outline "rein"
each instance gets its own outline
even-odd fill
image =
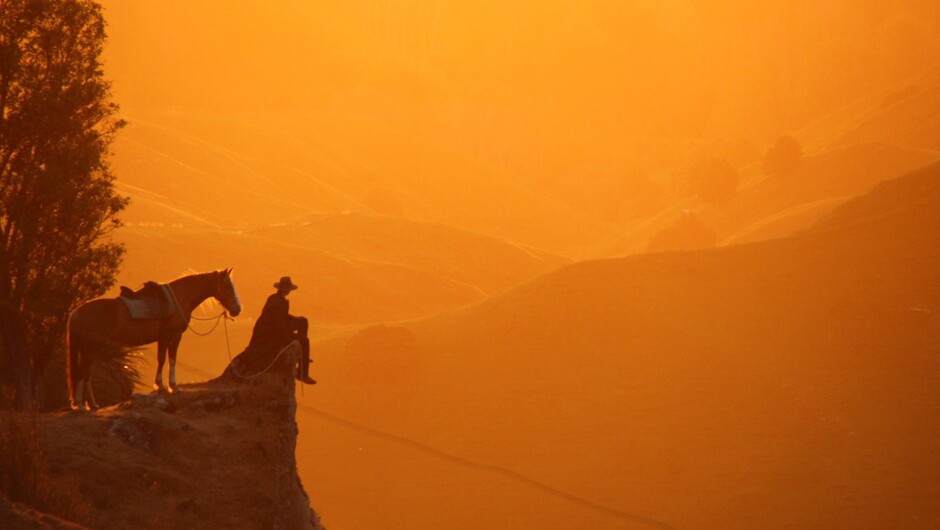
[[[199,336],[207,336],[215,331],[218,326],[220,321],[222,322],[226,340],[227,352],[229,360],[229,364],[234,374],[239,377],[246,380],[250,380],[260,376],[270,370],[281,356],[291,345],[293,341],[280,350],[267,367],[255,374],[247,376],[239,373],[237,367],[232,361],[230,339],[227,324],[227,320],[235,320],[228,316],[225,309],[219,315],[211,317],[203,318],[190,315],[190,320],[209,321],[216,321],[207,332],[199,332],[194,329],[189,321],[187,321],[187,328],[195,334]],[[182,309],[171,286],[167,286],[181,315],[182,317]],[[303,393],[303,384],[301,388]]]
[[[281,356],[295,341],[293,341],[280,350],[267,367],[255,374],[246,376],[242,374],[238,371],[237,365],[233,363],[233,359],[231,355],[231,350],[227,322],[230,318],[226,318],[223,322],[223,326],[225,331],[226,343],[229,361],[229,366],[235,375],[242,379],[249,380],[253,379],[262,375],[271,369],[275,363]],[[303,385],[301,385],[301,390],[303,395]]]
[[[218,325],[220,320],[224,319],[230,319],[227,315],[227,310],[223,310],[219,315],[206,318],[202,318],[194,316],[190,313],[188,320],[183,313],[182,305],[181,307],[172,286],[168,284],[166,284],[167,289],[171,295],[178,312],[186,321],[187,328],[195,334],[199,336],[206,336],[214,332]],[[209,321],[215,320],[215,324],[207,332],[199,332],[192,327],[190,320]],[[227,325],[226,327],[226,340],[228,341]]]
[[[203,318],[191,316],[191,320],[208,321],[216,321],[209,330],[205,332],[200,332],[194,329],[191,323],[187,323],[188,329],[198,336],[206,336],[214,332],[218,326],[220,321],[231,319],[227,315],[226,310],[219,314],[219,315],[207,318]],[[228,340],[227,327],[226,327],[226,337]]]

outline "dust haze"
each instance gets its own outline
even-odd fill
[[[940,428],[935,421],[940,371],[940,4],[931,1],[799,0],[474,1],[410,0],[390,2],[107,0],[105,68],[127,125],[113,145],[117,190],[132,200],[114,237],[128,247],[119,282],[131,286],[231,266],[245,310],[224,334],[187,335],[179,354],[181,382],[213,378],[245,344],[273,281],[288,274],[300,288],[291,296],[292,312],[310,318],[316,384],[299,396],[297,461],[305,488],[327,528],[923,528],[940,527]]]

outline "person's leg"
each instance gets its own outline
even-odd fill
[[[307,319],[303,317],[298,317],[296,321],[296,327],[294,333],[295,339],[302,345],[302,353],[298,364],[297,379],[308,384],[314,384],[317,382],[309,376],[309,366],[311,362],[310,353],[310,342],[307,334],[309,325]]]

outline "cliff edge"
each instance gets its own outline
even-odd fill
[[[267,372],[246,382],[224,378],[202,383],[181,385],[182,392],[171,395],[134,394],[133,400],[91,413],[62,412],[28,416],[10,415],[4,419],[6,450],[23,454],[0,469],[0,491],[10,491],[9,499],[0,494],[0,528],[208,528],[320,529],[319,520],[298,477],[295,455],[297,433],[293,354],[282,355]]]

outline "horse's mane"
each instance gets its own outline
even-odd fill
[[[165,283],[172,283],[177,281],[191,278],[211,275],[216,274],[220,274],[223,272],[223,268],[210,271],[202,272],[192,272],[181,275]]]

